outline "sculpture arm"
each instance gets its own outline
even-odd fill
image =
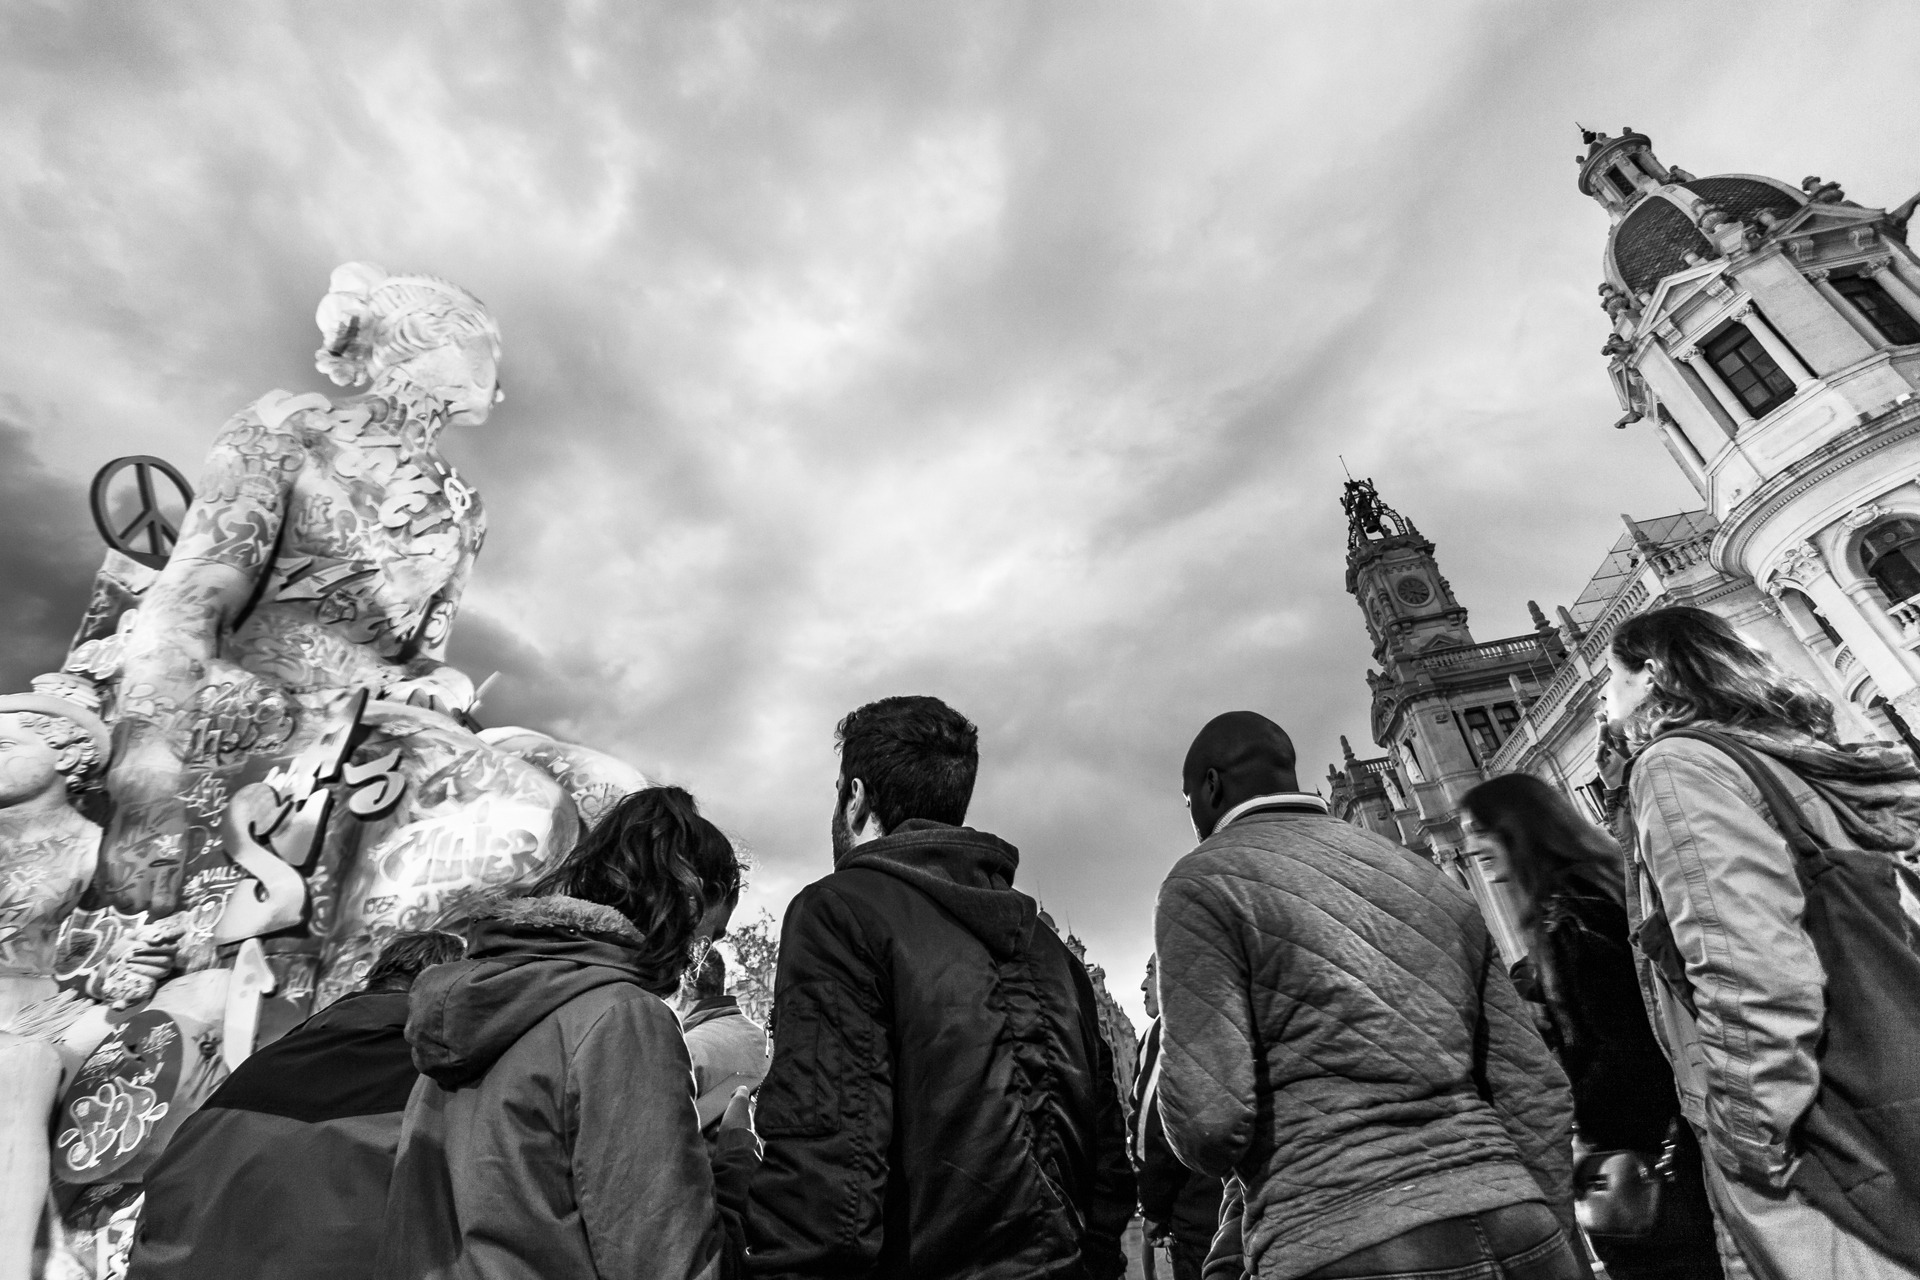
[[[469,676],[445,661],[453,621],[476,557],[481,534],[476,532],[464,547],[454,573],[429,604],[404,666],[404,676],[382,692],[381,697],[427,706],[453,715],[471,710],[477,693]]]
[[[293,485],[306,453],[295,433],[281,424],[268,428],[251,409],[230,421],[217,439],[172,556],[147,592],[130,635],[121,674],[109,789],[115,804],[104,847],[105,889],[114,905],[123,910],[172,910],[177,906],[181,880],[183,815],[179,799],[191,733],[193,698],[233,621],[253,597],[272,560]]]

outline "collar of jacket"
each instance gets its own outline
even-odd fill
[[[1016,847],[988,833],[920,819],[909,819],[887,835],[856,846],[836,862],[836,872],[865,867],[912,884],[945,909],[1002,961],[1025,952],[1031,941],[1039,909],[1030,897],[1012,888],[1019,857]]]
[[[1329,803],[1322,797],[1310,793],[1280,792],[1251,798],[1232,808],[1214,825],[1214,834],[1221,832],[1238,819],[1258,811],[1302,812],[1326,815],[1330,813]]]
[[[746,1017],[739,1009],[737,998],[730,994],[716,997],[705,997],[696,1001],[682,1020],[682,1031],[690,1030],[706,1022],[729,1016]]]
[[[480,1076],[530,1027],[569,1001],[602,986],[627,983],[656,994],[673,988],[680,975],[643,972],[638,966],[641,935],[631,922],[611,908],[565,896],[491,899],[472,912],[466,959],[425,969],[412,988],[406,1034],[417,1070],[451,1088]]]

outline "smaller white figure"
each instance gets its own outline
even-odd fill
[[[85,996],[58,987],[54,977],[60,929],[95,876],[102,830],[73,806],[74,794],[98,780],[108,751],[109,730],[88,708],[65,697],[33,693],[0,696],[0,1278],[26,1277],[49,1182],[49,1120],[63,1084],[109,1030],[99,998],[123,1006],[148,997],[173,966],[172,949],[136,944],[96,978]]]

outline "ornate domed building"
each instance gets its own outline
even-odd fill
[[[1612,222],[1603,262],[1602,302],[1614,328],[1603,351],[1625,414],[1618,425],[1643,424],[1656,432],[1702,498],[1714,529],[1707,558],[1715,570],[1768,591],[1801,644],[1818,657],[1828,684],[1889,737],[1920,721],[1920,405],[1920,266],[1905,240],[1913,200],[1890,212],[1849,202],[1837,184],[1806,178],[1798,190],[1776,179],[1739,174],[1699,178],[1660,163],[1647,136],[1628,130],[1618,137],[1588,132],[1578,188],[1606,208]]]
[[[1732,174],[1700,178],[1660,163],[1647,136],[1627,129],[1618,137],[1586,132],[1578,184],[1610,217],[1600,300],[1613,329],[1602,351],[1625,413],[1614,425],[1655,431],[1704,506],[1651,520],[1633,518],[1554,627],[1534,608],[1538,635],[1474,645],[1427,542],[1364,483],[1348,484],[1348,586],[1361,604],[1382,672],[1369,674],[1375,739],[1389,754],[1360,760],[1343,739],[1344,765],[1328,773],[1334,813],[1428,854],[1473,889],[1509,961],[1521,954],[1505,896],[1459,853],[1458,797],[1485,776],[1524,771],[1549,781],[1601,818],[1596,754],[1607,645],[1620,622],[1655,607],[1687,603],[1724,616],[1789,670],[1832,696],[1842,737],[1899,739],[1920,746],[1920,268],[1904,237],[1918,197],[1890,211],[1856,205],[1834,183]]]

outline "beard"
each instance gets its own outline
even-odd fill
[[[836,802],[832,816],[831,835],[833,862],[836,867],[855,847],[854,837],[846,816],[846,806],[844,802]]]

